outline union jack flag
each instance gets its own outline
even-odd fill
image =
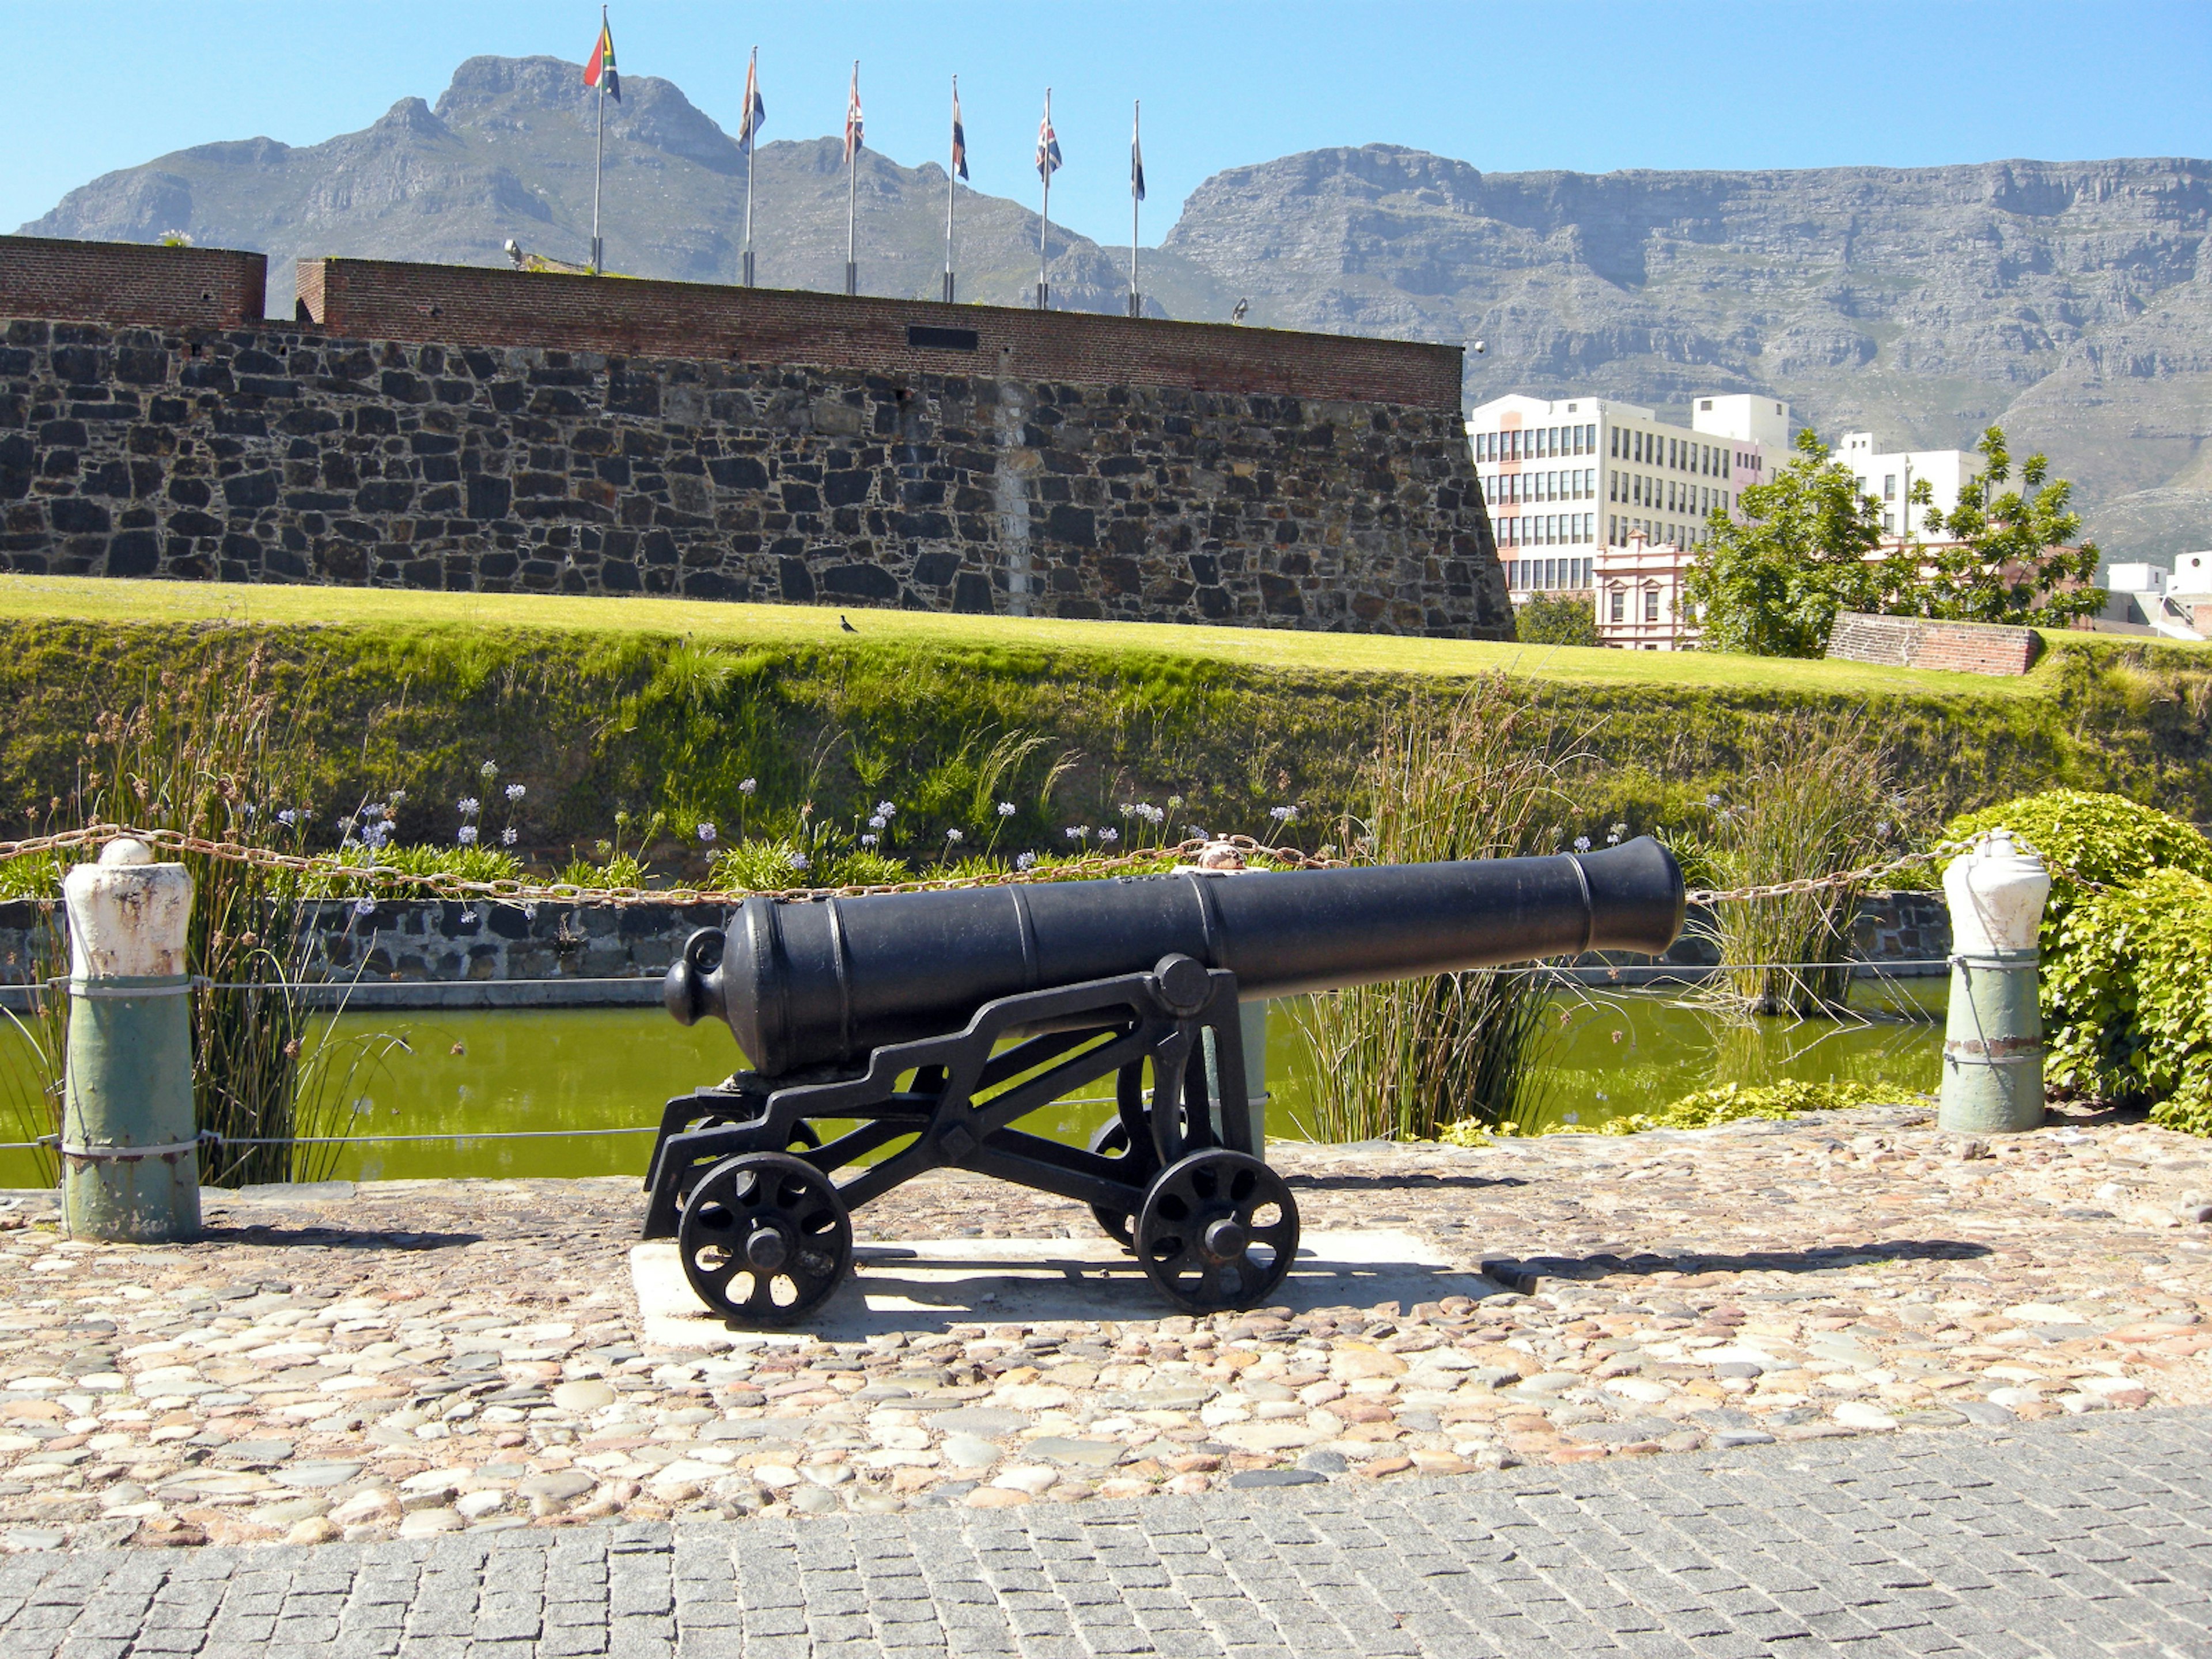
[[[849,163],[863,146],[864,136],[862,107],[858,86],[858,64],[856,59],[853,70],[845,127],[843,159]]]
[[[1048,89],[1038,137],[1036,157],[1036,165],[1042,179],[1048,182],[1051,174],[1062,166],[1062,155],[1053,125],[1050,111],[1050,90]]]

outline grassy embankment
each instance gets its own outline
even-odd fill
[[[1183,798],[1165,830],[1265,831],[1271,806],[1299,806],[1297,838],[1314,845],[1358,799],[1357,768],[1380,733],[1431,715],[1473,676],[1499,672],[1522,679],[1592,758],[1576,769],[1559,828],[1566,838],[1624,819],[1638,830],[1676,821],[1709,791],[1728,792],[1755,726],[1785,711],[1847,710],[1889,742],[1929,817],[2061,782],[2126,793],[2201,822],[2212,820],[2212,652],[2061,634],[2032,675],[2007,680],[1832,663],[1395,639],[1377,636],[854,611],[848,634],[833,610],[695,603],[0,577],[0,830],[19,830],[76,786],[88,731],[100,711],[134,703],[163,677],[238,676],[257,653],[289,711],[291,742],[313,750],[321,817],[404,788],[402,839],[449,842],[456,796],[479,793],[482,761],[529,788],[517,817],[524,848],[552,858],[610,830],[617,810],[715,821],[724,833],[777,831],[811,800],[818,816],[848,823],[880,799],[898,803],[890,850],[931,856],[957,828],[967,848],[1064,848],[1066,824],[1127,827],[1123,802]],[[1026,751],[994,776],[990,756],[1026,738]]]

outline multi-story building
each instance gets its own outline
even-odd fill
[[[1626,545],[1601,547],[1595,559],[1593,605],[1600,642],[1616,648],[1668,651],[1694,649],[1700,630],[1684,595],[1685,584],[1695,556],[1676,544],[1648,542],[1640,531],[1631,532]]]
[[[1869,432],[1845,433],[1833,459],[1850,469],[1858,478],[1862,490],[1880,503],[1883,534],[1899,538],[1916,532],[1925,538],[1926,508],[1907,509],[1913,484],[1924,480],[1929,484],[1933,507],[1947,514],[1956,507],[1962,486],[1982,471],[1986,462],[1978,453],[1956,450],[1875,453],[1874,434]]]
[[[1617,400],[1583,397],[1550,401],[1512,393],[1480,406],[1468,417],[1467,428],[1512,595],[1518,602],[1538,592],[1593,592],[1600,549],[1626,546],[1634,534],[1651,544],[1692,549],[1706,539],[1705,517],[1715,509],[1734,514],[1740,490],[1766,477],[1770,455],[1787,447],[1790,418],[1786,403],[1744,394],[1698,398],[1688,428],[1661,422],[1653,410]]]

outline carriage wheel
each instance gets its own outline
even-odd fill
[[[803,1160],[779,1152],[736,1155],[714,1165],[696,1184],[684,1206],[678,1229],[678,1254],[688,1281],[708,1306],[732,1322],[751,1325],[782,1325],[806,1316],[832,1294],[850,1269],[853,1255],[852,1229],[844,1205],[826,1175]]]
[[[1170,1300],[1194,1315],[1256,1305],[1280,1285],[1296,1255],[1299,1230],[1296,1205],[1283,1179],[1260,1159],[1220,1148],[1192,1152],[1155,1177],[1136,1221],[1136,1253],[1149,1279]]]
[[[1117,1160],[1132,1158],[1131,1140],[1126,1126],[1117,1115],[1100,1127],[1090,1138],[1088,1150],[1095,1155]],[[1104,1231],[1127,1249],[1134,1250],[1134,1217],[1124,1210],[1107,1206],[1091,1205],[1091,1212]],[[1141,1184],[1152,1172],[1154,1156],[1148,1143],[1137,1155],[1143,1162],[1132,1164],[1126,1178],[1133,1184]]]

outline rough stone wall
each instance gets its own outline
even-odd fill
[[[0,333],[0,561],[16,572],[775,600],[1153,621],[1212,622],[1472,637],[1511,637],[1511,612],[1456,409],[1089,383],[784,368],[515,346],[481,348],[330,338],[314,328],[141,329],[24,319]]]
[[[1844,612],[1838,617],[1826,654],[1830,658],[1897,666],[2002,676],[2023,675],[2030,670],[2041,649],[2041,638],[2033,629],[1982,623],[1931,621],[1914,618]]]

